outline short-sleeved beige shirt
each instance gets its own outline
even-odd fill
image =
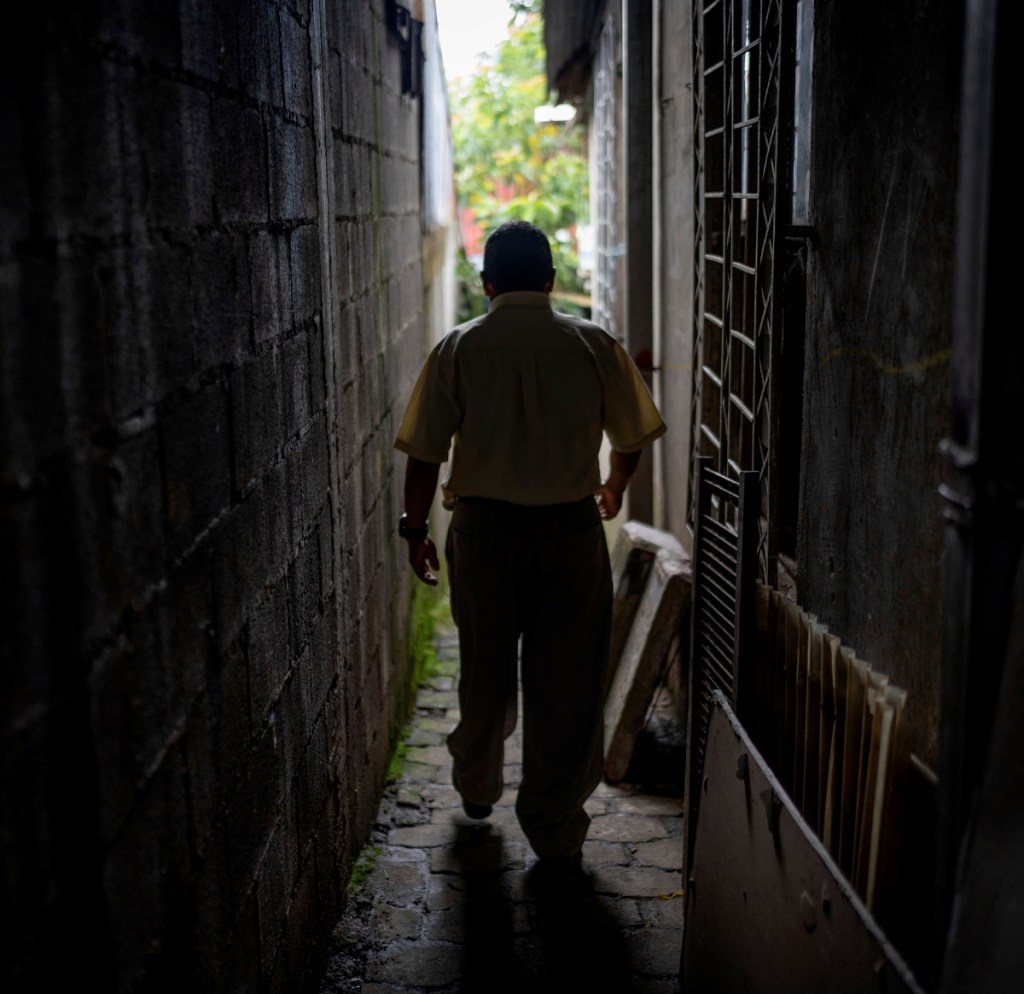
[[[488,497],[531,506],[577,501],[595,492],[601,484],[599,457],[603,432],[613,449],[623,452],[637,451],[666,432],[665,425],[635,365],[617,341],[597,324],[554,311],[547,293],[511,292],[494,297],[488,313],[455,328],[431,351],[414,388],[395,440],[395,448],[422,461],[441,464],[448,460],[450,443],[455,439],[444,487],[459,496]]]

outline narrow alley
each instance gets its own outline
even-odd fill
[[[450,760],[443,738],[456,722],[457,635],[450,622],[440,625],[435,636],[437,663],[418,691],[415,713],[404,740],[404,761],[386,786],[376,822],[353,876],[348,907],[333,935],[330,959],[319,994],[409,994],[423,990],[453,992],[567,991],[590,985],[619,994],[667,994],[677,991],[683,917],[680,871],[682,856],[682,750],[668,710],[654,705],[625,782],[601,785],[586,806],[593,820],[583,851],[586,880],[578,886],[557,886],[536,878],[533,856],[513,814],[521,746],[519,728],[508,742],[505,770],[506,791],[487,822],[473,822],[464,815],[450,781]]]
[[[110,994],[448,994],[591,990],[651,994],[1007,994],[1024,973],[1024,433],[1024,338],[1018,330],[1008,119],[1016,106],[1007,0],[508,0],[508,57],[456,87],[445,71],[437,0],[110,0],[17,6],[0,73],[0,992],[95,990]],[[469,231],[484,237],[504,219],[533,220],[549,239],[552,307],[636,368],[667,428],[638,457],[617,522],[658,534],[611,564],[618,581],[605,709],[606,779],[590,798],[581,887],[545,885],[514,814],[521,741],[508,739],[506,792],[487,820],[470,820],[453,789],[445,737],[456,722],[456,632],[410,567],[407,539],[442,550],[452,502],[441,495],[410,519],[398,436],[425,363],[490,299]],[[557,460],[549,431],[524,443],[520,460],[575,489],[549,500],[581,506],[595,492]],[[540,362],[552,385],[535,395],[560,429],[584,394]],[[584,434],[603,443],[593,480],[610,468],[619,403],[608,402]],[[475,406],[518,428],[524,400],[483,390]],[[467,223],[467,161],[497,206]],[[510,167],[503,145],[520,145],[536,174]],[[542,508],[500,484],[478,495]],[[455,465],[456,446],[437,446],[426,466]],[[586,211],[553,211],[567,187]],[[505,62],[533,86],[522,90],[494,68]],[[479,451],[510,452],[489,434]]]

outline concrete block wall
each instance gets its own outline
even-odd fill
[[[351,865],[373,817],[411,672],[404,631],[410,589],[395,540],[394,427],[432,332],[422,314],[418,101],[401,92],[401,52],[386,26],[383,0],[264,0],[254,3],[171,0],[161,4],[51,5],[25,12],[24,27],[6,35],[0,91],[0,551],[3,563],[0,812],[4,881],[0,930],[0,986],[11,993],[76,976],[105,991],[300,991],[317,977],[324,940],[340,913]]]

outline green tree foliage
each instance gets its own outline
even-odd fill
[[[586,221],[588,205],[587,168],[581,127],[570,123],[534,123],[534,109],[554,102],[547,85],[541,2],[509,2],[510,14],[508,36],[474,76],[453,81],[449,87],[456,180],[460,208],[471,208],[484,234],[506,220],[523,219],[542,227],[553,241],[557,291],[582,294],[586,291],[578,272],[576,227]],[[463,259],[459,273],[466,283],[478,283],[477,271]]]

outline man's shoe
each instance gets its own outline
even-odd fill
[[[475,804],[463,799],[463,810],[468,817],[475,820],[483,820],[490,816],[493,810],[492,805],[487,805]]]
[[[588,881],[588,876],[582,865],[582,852],[577,852],[571,855],[543,857],[536,862],[531,872],[531,878],[541,885],[574,886],[582,885]]]
[[[490,816],[492,812],[492,805],[476,804],[465,799],[463,795],[457,778],[454,769],[452,771],[452,780],[453,786],[460,797],[462,801],[463,810],[468,817],[474,820],[483,820]]]

